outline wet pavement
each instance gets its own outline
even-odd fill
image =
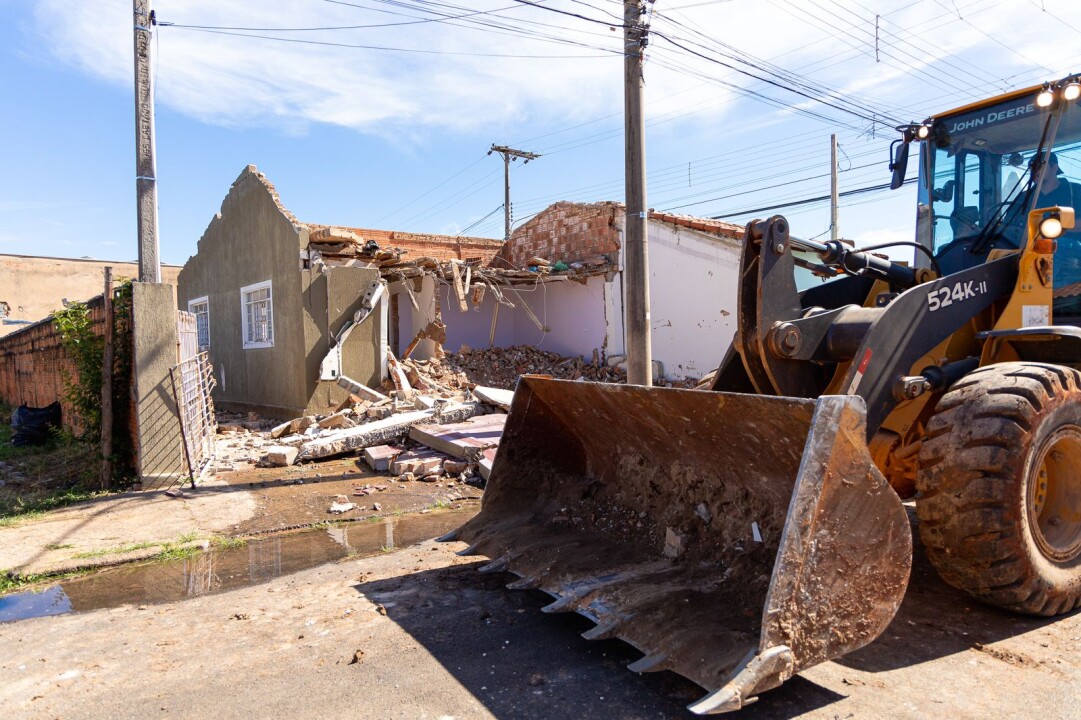
[[[367,557],[405,548],[441,535],[459,526],[475,514],[476,506],[463,509],[381,518],[372,521],[335,525],[327,528],[252,540],[240,546],[208,551],[183,559],[110,569],[63,581],[53,585],[0,597],[0,622],[4,622],[128,605],[144,605],[170,602],[260,584],[282,576],[348,557]]]

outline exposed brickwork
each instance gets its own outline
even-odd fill
[[[495,266],[507,267],[508,263],[518,268],[525,267],[531,258],[538,257],[553,261],[571,262],[591,260],[618,252],[620,244],[620,230],[623,225],[624,205],[617,202],[583,203],[559,202],[548,207],[514,232],[510,242],[499,254]],[[741,240],[744,232],[743,227],[716,220],[650,210],[650,219],[726,238]]]
[[[567,263],[592,259],[617,253],[620,246],[617,218],[623,211],[621,203],[605,202],[591,204],[560,202],[547,208],[515,231],[510,242],[499,254],[502,263],[497,260],[492,265],[505,267],[507,263],[516,268],[526,267],[530,258],[539,257],[555,262],[562,261]]]
[[[503,247],[504,241],[486,238],[413,233],[397,231],[306,224],[310,231],[310,240],[331,239],[356,242],[362,244],[371,239],[384,248],[396,247],[406,251],[405,259],[416,259],[422,257],[432,257],[439,261],[479,259],[486,265]]]
[[[63,425],[69,429],[78,429],[77,422],[69,405],[63,399],[66,378],[76,374],[75,363],[67,354],[51,319],[45,319],[0,339],[0,400],[13,407],[24,404],[34,407],[43,407],[60,400],[63,408]],[[94,332],[99,335],[104,334],[104,310],[102,297],[98,296],[88,302]]]

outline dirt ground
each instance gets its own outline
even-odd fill
[[[479,499],[483,493],[478,488],[460,483],[397,482],[383,474],[373,472],[356,457],[345,457],[321,462],[283,468],[262,468],[219,474],[227,487],[224,491],[242,490],[250,493],[255,503],[252,516],[232,529],[232,535],[243,535],[321,522],[414,511],[463,499]],[[332,499],[339,494],[348,496],[350,501],[357,503],[358,509],[339,515],[328,515],[327,511]],[[354,496],[354,489],[365,485],[385,487],[382,491],[373,489],[370,495]],[[376,502],[381,506],[377,512],[373,507]]]
[[[31,718],[126,716],[246,718],[252,716],[351,718],[682,718],[701,689],[668,672],[637,676],[624,668],[639,653],[619,641],[588,642],[578,636],[592,624],[577,615],[538,612],[550,600],[541,593],[505,590],[510,575],[476,573],[483,559],[453,555],[462,545],[427,542],[409,549],[326,565],[243,589],[181,602],[134,606],[0,625],[0,705],[9,716]],[[918,552],[913,580],[897,618],[877,642],[838,661],[812,668],[738,713],[743,718],[1077,718],[1081,704],[1081,613],[1053,620],[1018,617],[976,604],[945,586]]]

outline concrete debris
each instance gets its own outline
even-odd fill
[[[442,466],[443,462],[449,458],[444,454],[430,450],[414,450],[400,454],[391,464],[391,472],[400,476],[409,473],[415,476],[423,476]]]
[[[323,429],[342,428],[348,428],[355,427],[355,423],[348,417],[352,414],[352,410],[348,409],[328,416],[317,422],[318,426]]]
[[[390,404],[386,405],[380,405],[367,408],[366,413],[366,417],[379,420],[385,419],[394,414],[394,408]]]
[[[328,513],[337,514],[348,512],[358,507],[356,503],[349,501],[347,496],[343,495],[337,495],[328,510]]]
[[[461,423],[436,425],[437,424],[419,424],[412,427],[409,432],[409,438],[425,446],[463,460],[474,461],[482,450],[498,445],[507,415],[501,414],[479,416]]]
[[[389,399],[386,395],[362,384],[345,376],[339,376],[336,382],[338,385],[352,394],[371,402],[378,402],[385,401]]]
[[[464,460],[456,460],[448,459],[443,462],[443,468],[446,473],[451,474],[460,474],[465,472],[469,469],[470,463]]]
[[[364,449],[364,460],[371,469],[380,472],[389,472],[392,461],[402,453],[403,449],[395,446],[387,445],[379,445],[370,447]]]
[[[266,465],[283,467],[292,465],[296,460],[299,451],[296,447],[286,446],[273,446],[268,449],[264,459]]]
[[[489,479],[496,454],[497,448],[491,448],[483,451],[478,461],[478,467],[481,477],[486,481]]]
[[[475,397],[482,402],[489,404],[509,412],[513,396],[513,391],[497,388],[493,388],[478,385],[472,388],[472,392]]]
[[[665,545],[663,551],[664,556],[671,558],[676,558],[683,554],[685,548],[686,536],[670,527],[666,528]]]
[[[464,373],[469,382],[496,389],[513,390],[521,374],[536,374],[550,376],[557,379],[582,380],[610,383],[626,383],[625,365],[619,365],[624,360],[621,356],[613,367],[602,361],[599,352],[594,352],[591,359],[580,357],[566,357],[529,346],[514,346],[505,348],[471,349],[464,347],[457,353],[448,353],[441,363],[446,373]],[[698,383],[694,380],[673,381],[664,379],[662,374],[655,372],[654,385],[668,387],[693,388]]]
[[[353,428],[333,430],[319,435],[301,446],[298,460],[310,460],[341,455],[352,451],[383,444],[402,439],[408,434],[410,427],[436,418],[436,410],[426,410],[401,413],[381,420],[376,420]],[[476,414],[480,406],[476,403],[464,403],[442,409],[441,417],[444,422],[460,422]]]
[[[275,439],[283,436],[301,433],[316,422],[315,416],[305,416],[297,418],[277,426],[271,430],[270,436]]]

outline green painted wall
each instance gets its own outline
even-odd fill
[[[180,309],[187,309],[189,299],[208,297],[211,359],[219,383],[214,395],[218,407],[230,410],[254,410],[270,417],[290,418],[310,409],[320,411],[345,399],[345,392],[318,381],[319,368],[332,336],[359,306],[360,298],[370,281],[379,277],[377,269],[357,268],[302,269],[299,252],[307,246],[308,231],[281,204],[271,184],[251,165],[236,180],[199,242],[196,255],[191,257],[179,274],[177,295]],[[240,288],[268,280],[272,281],[274,347],[244,349],[242,339],[242,309]],[[379,385],[379,338],[384,329],[377,313],[351,334],[346,347],[345,374],[363,383]]]

